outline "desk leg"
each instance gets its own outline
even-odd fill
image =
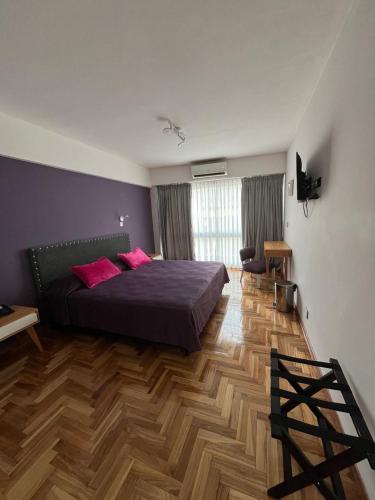
[[[266,274],[268,277],[269,273],[269,258],[266,254],[265,256],[266,270]]]
[[[44,350],[42,346],[37,333],[34,328],[34,327],[30,326],[32,327],[27,328],[26,331],[32,340],[39,350],[40,352],[44,352]]]

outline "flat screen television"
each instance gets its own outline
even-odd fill
[[[296,156],[296,167],[297,189],[297,200],[301,202],[311,199],[318,199],[319,197],[317,190],[321,185],[321,177],[314,179],[306,174],[302,169],[302,161],[301,157],[297,151]]]
[[[302,171],[302,160],[298,152],[296,154],[296,173],[297,195],[297,200],[300,201],[305,201],[307,197],[306,192],[306,173]]]

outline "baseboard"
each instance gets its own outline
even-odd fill
[[[300,314],[298,309],[296,307],[295,309],[296,315],[298,319],[299,324],[300,324],[304,339],[307,345],[310,356],[312,360],[318,361],[318,360],[312,345],[306,330]],[[339,429],[337,429],[341,432],[344,432],[339,415],[336,413],[339,423]],[[332,396],[330,391],[328,389],[327,392],[329,398],[332,403],[333,401]],[[321,368],[320,367],[316,367],[319,372],[320,376],[322,376],[323,372]],[[327,360],[319,360],[322,361],[329,361]]]
[[[297,307],[295,307],[295,312],[303,334],[304,339],[308,348],[309,353],[312,360],[316,361],[318,360],[306,330],[303,322],[301,316]],[[366,495],[368,500],[369,499],[365,485],[363,481],[357,465],[355,464],[353,467],[356,475],[356,479],[362,486],[362,488]],[[340,417],[339,413],[335,412],[337,417],[338,424],[337,429],[339,432],[344,433],[344,431]],[[332,397],[331,392],[327,389],[327,393],[330,400],[332,402],[334,401]],[[323,373],[320,367],[317,367],[321,377]]]
[[[302,330],[303,336],[307,345],[309,353],[312,359],[316,361],[317,359],[315,352],[311,343],[301,316],[297,307],[295,307],[295,312]],[[321,372],[321,368],[318,368],[320,372]]]

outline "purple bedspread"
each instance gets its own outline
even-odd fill
[[[155,260],[135,270],[129,270],[91,289],[83,288],[75,278],[65,278],[54,283],[46,295],[47,306],[52,320],[57,323],[102,330],[183,347],[190,353],[201,349],[200,335],[214,308],[224,286],[229,280],[226,268],[223,263],[188,261],[159,261]]]

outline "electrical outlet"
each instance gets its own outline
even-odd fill
[[[305,308],[305,317],[307,321],[309,318],[309,311],[306,305]]]

